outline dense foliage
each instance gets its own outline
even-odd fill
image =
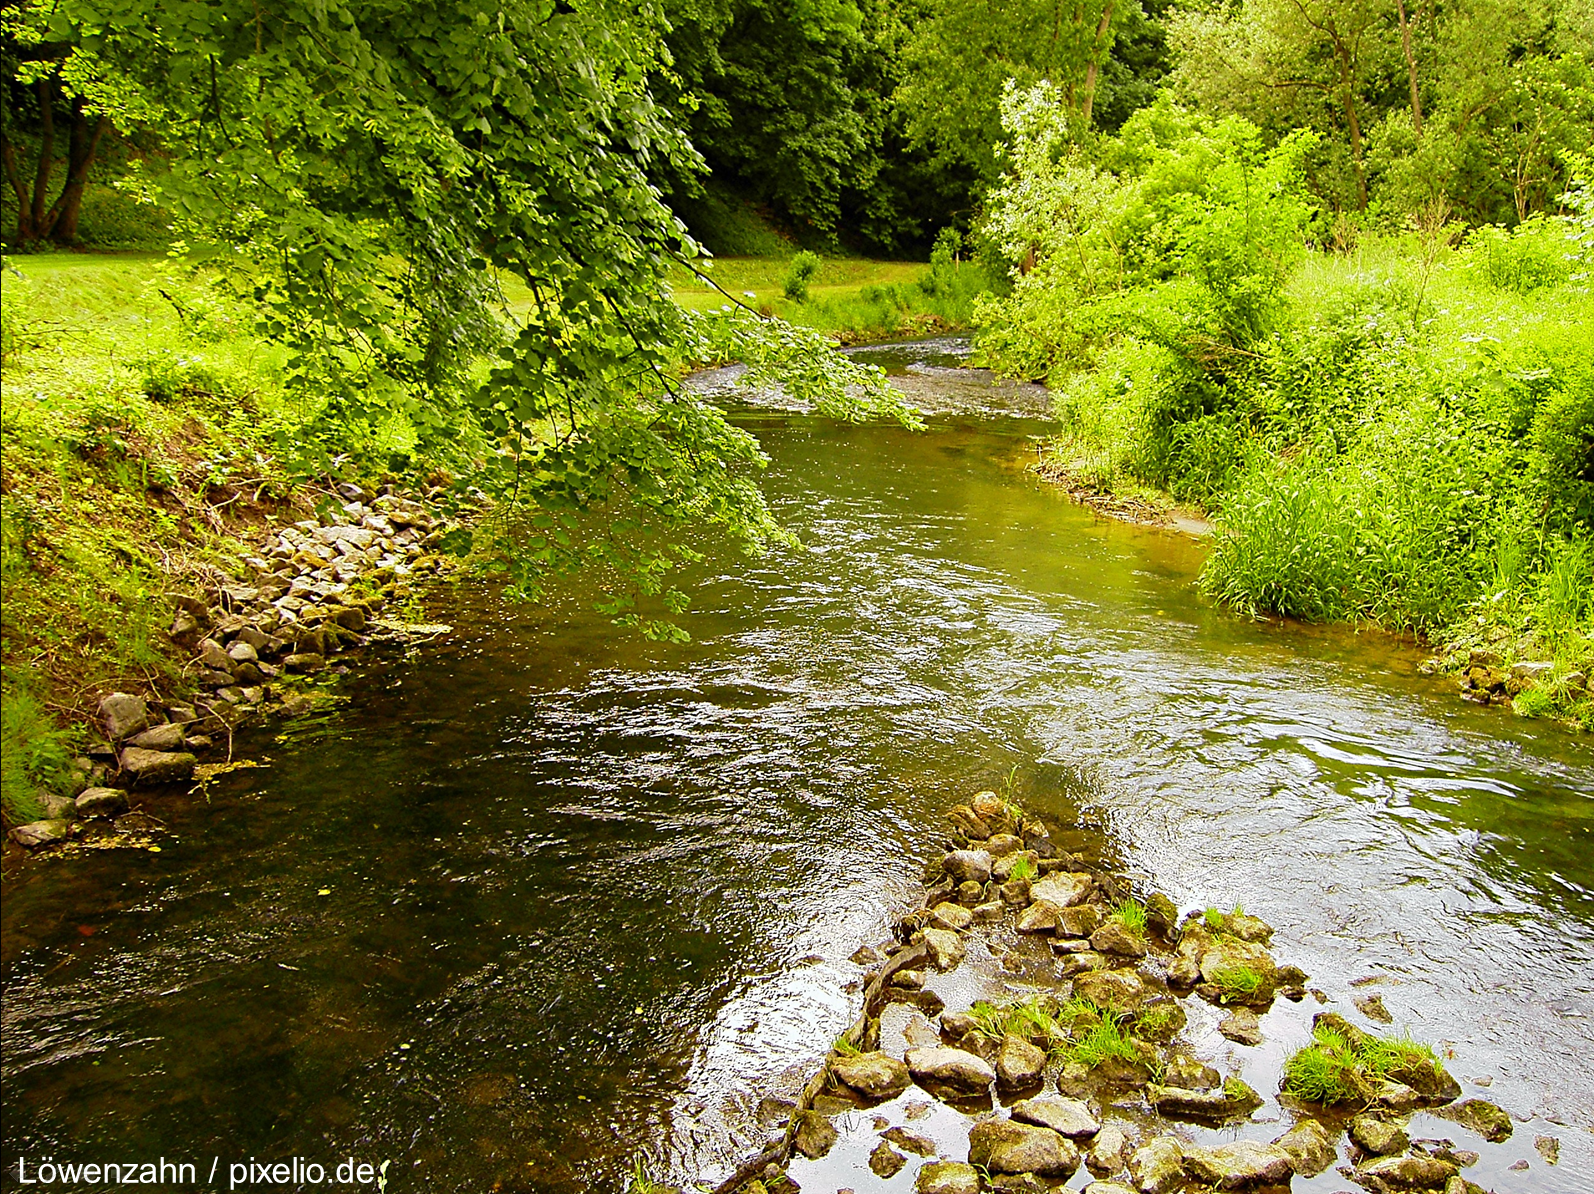
[[[520,590],[535,595],[547,575],[593,564],[614,583],[610,607],[630,619],[636,597],[658,597],[667,612],[685,603],[661,578],[691,553],[677,532],[706,523],[756,551],[777,534],[752,477],[764,461],[754,439],[670,379],[679,362],[739,355],[786,368],[792,388],[842,418],[901,412],[882,377],[830,355],[822,338],[757,320],[686,314],[670,301],[665,272],[697,251],[650,181],[650,170],[693,168],[693,149],[653,98],[648,81],[667,61],[659,12],[601,0],[481,5],[475,1],[243,4],[68,1],[13,9],[6,18],[16,84],[48,80],[83,106],[163,147],[159,167],[138,170],[132,179],[170,214],[190,253],[258,311],[262,330],[289,347],[288,375],[307,416],[282,432],[277,451],[300,471],[441,463],[513,508],[534,507],[491,547]],[[641,622],[652,633],[674,633],[658,614]],[[513,312],[501,286],[517,287]]]
[[[1016,170],[993,195],[988,224],[1012,259],[1031,263],[1006,297],[986,301],[980,350],[1000,369],[1049,380],[1056,390],[1064,462],[1101,486],[1148,485],[1217,513],[1220,531],[1204,584],[1230,604],[1317,620],[1363,619],[1449,638],[1521,637],[1520,651],[1563,658],[1567,701],[1586,709],[1584,672],[1594,652],[1594,338],[1594,200],[1586,158],[1564,157],[1573,188],[1559,197],[1565,214],[1535,216],[1511,230],[1421,222],[1407,239],[1374,240],[1347,256],[1311,256],[1304,245],[1315,214],[1309,176],[1322,136],[1304,128],[1274,140],[1243,117],[1198,115],[1166,97],[1128,120],[1120,135],[1083,148],[1071,134],[1071,108],[1047,85],[1009,91],[1003,109]]]

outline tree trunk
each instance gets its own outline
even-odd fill
[[[1109,32],[1115,4],[1115,0],[1107,0],[1093,40],[1091,53],[1086,71],[1081,109],[1085,125],[1088,129],[1092,117],[1093,103],[1097,84],[1100,60],[1104,55],[1102,48]]]
[[[1351,68],[1350,53],[1340,36],[1332,34],[1340,69],[1343,104],[1346,114],[1358,189],[1358,210],[1365,211],[1368,200],[1362,148],[1362,137],[1354,90],[1354,73]]]
[[[83,111],[83,105],[80,97],[74,103],[69,145],[68,176],[62,192],[53,205],[41,233],[58,243],[67,244],[76,242],[82,198],[88,178],[106,122],[105,116],[96,116],[92,122]]]
[[[37,238],[36,229],[32,219],[31,199],[26,182],[22,178],[14,145],[10,139],[0,133],[0,158],[3,162],[5,174],[17,198],[17,226],[14,240],[17,245],[28,244]]]
[[[1397,0],[1397,10],[1399,18],[1404,56],[1407,64],[1413,125],[1415,135],[1420,140],[1423,133],[1423,123],[1418,73],[1412,46],[1411,27],[1407,17],[1404,0]]]

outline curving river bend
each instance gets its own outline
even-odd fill
[[[438,598],[455,633],[427,646],[378,652],[342,685],[343,708],[239,745],[272,766],[215,781],[206,800],[167,800],[165,849],[11,863],[4,878],[3,1147],[7,1189],[19,1158],[212,1160],[388,1160],[393,1191],[618,1189],[637,1154],[680,1177],[721,1174],[760,1140],[759,1095],[793,1090],[854,1012],[849,953],[877,939],[933,846],[946,805],[1010,774],[1022,799],[1189,906],[1244,904],[1279,928],[1274,950],[1339,1002],[1376,990],[1403,1029],[1453,1050],[1452,1071],[1521,1118],[1514,1141],[1530,1169],[1470,1176],[1504,1190],[1584,1192],[1594,1171],[1594,766],[1587,738],[1468,705],[1414,669],[1422,654],[1377,634],[1253,623],[1211,606],[1192,587],[1205,550],[1192,538],[1103,520],[1026,474],[1043,396],[952,368],[958,345],[935,342],[875,351],[932,414],[930,431],[841,427],[757,403],[739,409],[773,457],[766,487],[807,548],[761,560],[712,556],[699,575],[690,645],[648,645],[588,614],[510,608],[471,588]],[[1548,1168],[1530,1147],[1535,1133],[1561,1138],[1561,1164]],[[1242,1063],[1274,1076],[1286,1035]],[[1296,1190],[1341,1188],[1333,1173]],[[734,373],[706,379],[734,395]]]

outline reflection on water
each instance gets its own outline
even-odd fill
[[[1594,951],[1594,773],[1584,739],[1464,704],[1413,671],[1420,654],[1380,636],[1247,623],[1194,595],[1202,548],[1183,537],[1106,522],[1029,479],[1018,466],[1038,425],[1009,417],[938,417],[928,433],[831,426],[765,406],[744,413],[771,453],[771,497],[807,546],[766,560],[714,559],[701,570],[691,645],[645,645],[593,617],[509,608],[467,589],[445,613],[456,634],[413,653],[389,652],[348,684],[345,712],[247,745],[274,765],[219,781],[208,802],[163,801],[177,839],[162,852],[13,865],[4,882],[4,1155],[390,1158],[395,1190],[583,1189],[611,1182],[645,1149],[682,1175],[718,1170],[759,1139],[759,1095],[792,1088],[853,1013],[848,953],[877,937],[933,844],[947,802],[1018,767],[1021,796],[1066,823],[1102,828],[1107,849],[1189,906],[1240,901],[1279,927],[1278,949],[1339,1001],[1369,977],[1402,1028],[1453,1046],[1462,1077],[1491,1079],[1490,1097],[1562,1137],[1562,1166],[1522,1174],[1514,1189],[1572,1191],[1589,1168]]]

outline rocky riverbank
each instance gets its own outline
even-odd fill
[[[70,788],[44,796],[44,818],[13,827],[10,839],[32,851],[71,843],[152,846],[159,802],[234,764],[233,731],[247,723],[302,714],[317,704],[316,678],[348,671],[347,657],[376,637],[426,635],[448,629],[381,616],[384,610],[403,601],[414,579],[446,569],[447,561],[431,553],[447,527],[425,504],[388,490],[379,495],[350,483],[340,487],[341,502],[324,504],[318,518],[302,520],[259,538],[244,575],[219,579],[204,592],[175,596],[176,613],[167,633],[173,648],[190,659],[183,672],[190,685],[178,694],[107,693],[98,701],[96,721],[85,728],[86,752],[76,759]]]
[[[791,1105],[785,1132],[717,1187],[717,1194],[788,1194],[795,1190],[909,1189],[919,1194],[1022,1193],[1062,1188],[1083,1168],[1091,1179],[1084,1194],[1184,1194],[1200,1190],[1280,1190],[1329,1172],[1374,1194],[1427,1190],[1451,1194],[1484,1194],[1467,1173],[1514,1132],[1511,1116],[1488,1100],[1466,1097],[1437,1054],[1422,1044],[1359,1026],[1298,968],[1273,956],[1271,926],[1239,909],[1179,912],[1167,896],[1060,849],[1049,826],[988,791],[951,810],[946,852],[927,869],[923,902],[900,918],[892,938],[853,956],[866,970],[862,1009]],[[1244,1050],[1264,1045],[1262,1017],[1275,1010],[1311,1023],[1309,1042],[1283,1060],[1277,1104],[1291,1123],[1254,1119],[1267,1100],[1217,1057],[1201,1056],[1197,1021]],[[1390,1020],[1376,994],[1355,999],[1355,1017],[1378,1027]],[[1533,1142],[1540,1162],[1555,1164],[1559,1141],[1542,1135]],[[1442,1136],[1416,1134],[1436,1122],[1453,1129]]]

